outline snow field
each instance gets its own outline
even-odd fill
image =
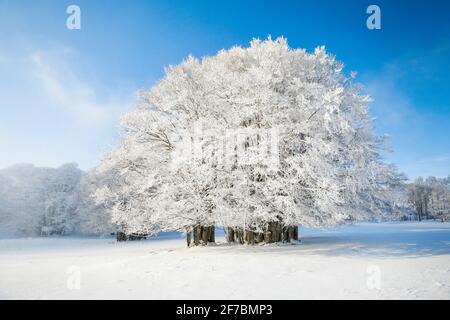
[[[220,235],[216,246],[185,248],[185,241],[178,235],[137,242],[117,243],[114,239],[76,238],[33,238],[0,240],[0,297],[4,299],[450,299],[450,223],[429,222],[415,223],[359,224],[331,230],[301,229],[302,244],[282,245],[276,244],[256,246],[227,245]]]

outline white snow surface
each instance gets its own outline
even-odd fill
[[[217,245],[192,248],[186,248],[181,235],[164,235],[154,239],[133,242],[117,243],[113,238],[29,238],[0,240],[0,298],[5,299],[450,299],[450,223],[430,222],[405,222],[401,223],[368,223],[352,225],[330,230],[300,228],[301,243],[246,246],[225,244],[223,236],[218,236]],[[79,290],[73,284],[79,270]]]

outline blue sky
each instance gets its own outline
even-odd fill
[[[420,175],[446,176],[450,174],[450,1],[281,1],[220,1],[214,0],[156,1],[26,1],[0,0],[0,169],[16,163],[29,162],[45,166],[57,166],[65,162],[77,161],[84,170],[95,166],[101,154],[112,146],[117,137],[119,116],[133,107],[135,90],[149,87],[163,75],[164,66],[178,63],[189,54],[200,56],[215,54],[218,50],[238,44],[246,46],[252,38],[285,36],[291,46],[311,50],[322,44],[346,65],[345,72],[358,71],[357,80],[374,99],[372,106],[378,132],[391,134],[390,145],[396,152],[385,156],[387,160],[393,162],[411,178]],[[66,25],[66,7],[76,3],[81,9],[81,30],[67,30]],[[381,30],[366,29],[366,9],[372,3],[381,7]]]

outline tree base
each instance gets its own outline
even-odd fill
[[[262,232],[257,232],[254,230],[245,230],[245,231],[241,228],[237,228],[229,227],[225,228],[227,242],[232,243],[247,244],[252,245],[264,243],[266,244],[275,243],[282,243],[299,242],[298,233],[298,226],[284,226],[279,222],[269,222]]]
[[[127,241],[133,241],[146,239],[148,235],[146,234],[133,233],[129,235],[121,231],[117,231],[119,232],[116,232],[116,239],[118,242]]]
[[[207,245],[211,243],[215,243],[215,226],[203,226],[197,225],[193,227],[186,227],[185,229],[187,246],[189,247],[194,246]]]

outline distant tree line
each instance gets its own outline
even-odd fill
[[[4,237],[27,236],[43,236],[80,234],[99,235],[112,233],[116,229],[110,221],[110,217],[101,204],[97,205],[91,196],[101,176],[80,170],[76,163],[69,163],[56,168],[37,167],[30,164],[21,164],[0,170],[0,236]]]
[[[414,210],[417,220],[432,219],[438,219],[444,221],[450,218],[449,207],[450,209],[450,176],[446,178],[437,178],[433,176],[430,176],[424,180],[422,177],[418,177],[406,186],[406,197],[409,204]]]

